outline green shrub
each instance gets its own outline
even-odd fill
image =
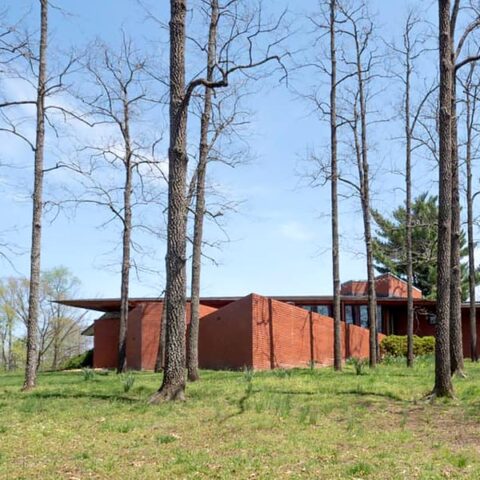
[[[383,339],[380,345],[381,351],[383,356],[392,357],[406,357],[407,353],[407,336],[390,335]],[[435,349],[435,337],[429,336],[421,337],[414,335],[413,339],[414,355],[417,356],[431,355]]]
[[[93,349],[92,349],[70,358],[71,359],[67,360],[63,367],[64,370],[80,369],[85,368],[89,368],[93,367]]]

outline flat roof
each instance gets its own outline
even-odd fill
[[[92,310],[103,312],[115,312],[120,310],[120,298],[104,298],[86,299],[77,299],[63,300],[56,302],[67,306]],[[285,302],[292,302],[296,304],[311,304],[313,305],[328,304],[333,302],[333,296],[303,295],[290,295],[270,296],[264,295],[264,297]],[[201,297],[200,301],[204,305],[216,308],[220,308],[228,304],[243,298],[242,296],[219,296],[217,297]],[[130,309],[141,303],[159,303],[163,302],[163,298],[157,297],[137,297],[129,299]],[[380,305],[397,305],[406,303],[407,299],[404,297],[377,297],[377,303]],[[368,296],[356,296],[344,295],[340,297],[343,303],[356,304],[364,304],[368,302]],[[415,305],[435,306],[436,302],[434,300],[420,299],[414,299]],[[464,302],[461,307],[467,308],[470,303]],[[190,301],[189,296],[186,301]],[[480,305],[479,301],[476,305]]]

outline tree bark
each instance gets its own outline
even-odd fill
[[[159,347],[158,348],[156,362],[154,371],[157,373],[163,370],[165,363],[165,354],[166,334],[166,330],[167,308],[166,299],[164,296],[163,303],[162,312],[160,322]]]
[[[474,196],[472,186],[472,136],[475,119],[475,104],[472,109],[472,101],[470,88],[471,86],[470,80],[467,84],[465,95],[466,115],[466,166],[467,188],[466,197],[467,195],[467,225],[469,266],[469,314],[470,336],[470,353],[472,362],[478,361],[477,344],[476,307],[476,294],[475,290],[476,284],[475,257],[475,245],[473,225],[474,221],[473,202]],[[473,102],[476,102],[476,96],[473,96]],[[473,73],[474,65],[470,71]]]
[[[332,237],[332,264],[333,298],[334,338],[334,370],[339,371],[342,369],[341,333],[341,307],[340,284],[339,249],[338,205],[338,176],[337,153],[337,117],[336,106],[337,94],[336,90],[337,84],[336,49],[336,0],[330,0],[330,57],[331,61],[330,88],[330,124],[331,146],[331,215]]]
[[[452,86],[452,46],[450,36],[450,0],[439,0],[439,67],[440,71],[439,120],[439,201],[437,271],[437,314],[435,360],[435,383],[432,395],[438,397],[453,397],[453,387],[451,379],[450,354],[450,280],[451,250],[452,176],[451,163],[452,143],[451,138],[452,130],[451,126]]]
[[[165,367],[162,385],[157,393],[150,398],[150,403],[157,403],[163,400],[183,400],[185,388],[185,328],[186,276],[185,272],[186,256],[186,187],[187,165],[186,142],[187,110],[185,94],[185,22],[187,6],[187,0],[170,0],[171,9],[170,30],[170,126],[169,159],[168,214],[167,241],[167,277],[166,296],[167,306]]]
[[[199,379],[198,364],[199,309],[200,303],[201,259],[202,255],[203,227],[205,211],[205,187],[209,148],[208,138],[212,107],[212,89],[205,87],[203,111],[201,116],[199,158],[197,170],[193,243],[192,261],[191,306],[190,326],[189,331],[187,364],[188,378],[191,382]],[[214,80],[214,71],[216,60],[217,28],[218,20],[218,0],[210,0],[211,13],[209,30],[206,79],[209,83]]]
[[[457,136],[456,97],[456,75],[452,69],[451,119],[451,128],[452,132],[451,137],[452,189],[452,215],[451,246],[451,273],[450,296],[450,337],[451,375],[457,374],[464,377],[463,345],[462,332],[461,305],[461,277],[460,254],[460,235],[461,231],[460,218],[459,168]],[[455,59],[453,53],[453,37],[452,40],[452,65],[455,65]]]
[[[124,373],[127,369],[127,353],[126,349],[127,343],[128,319],[129,307],[129,286],[131,246],[132,212],[131,198],[132,192],[132,150],[130,132],[130,123],[129,102],[128,95],[125,88],[123,102],[123,117],[122,134],[124,142],[125,156],[124,164],[125,172],[125,180],[123,194],[123,205],[124,209],[123,226],[122,251],[121,282],[121,296],[120,315],[119,336],[117,373]]]
[[[412,67],[410,53],[411,55],[410,34],[409,26],[407,23],[405,34],[406,69],[405,74],[405,124],[406,146],[406,174],[405,178],[406,188],[406,247],[407,263],[406,267],[407,273],[407,367],[413,367],[414,360],[413,339],[414,315],[413,292],[413,269],[412,246],[412,181],[411,176],[412,136],[411,117],[410,119],[411,107],[411,102],[410,98],[411,88],[411,79]]]
[[[375,279],[373,259],[373,250],[371,226],[370,191],[367,134],[367,116],[365,92],[365,79],[364,79],[361,53],[362,49],[359,43],[358,33],[356,32],[355,36],[356,54],[356,72],[360,112],[360,156],[358,157],[359,167],[361,171],[360,179],[361,199],[363,217],[366,252],[367,268],[368,300],[368,307],[369,329],[370,333],[369,340],[369,363],[371,368],[376,367],[377,361],[377,353],[378,347],[376,317],[376,296]]]
[[[40,0],[40,29],[39,62],[36,107],[36,131],[34,165],[34,185],[32,198],[33,202],[30,267],[30,283],[27,328],[27,355],[23,390],[30,390],[36,386],[36,382],[38,363],[38,321],[40,297],[41,255],[41,233],[42,227],[44,159],[45,129],[45,105],[47,74],[46,75],[47,64],[48,22],[48,0]]]

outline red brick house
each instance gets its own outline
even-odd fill
[[[286,296],[265,298],[254,293],[244,297],[213,297],[201,299],[199,345],[199,363],[202,368],[235,369],[246,367],[258,369],[266,369],[317,364],[327,365],[333,363],[333,320],[331,316],[333,300],[331,296]],[[151,370],[154,366],[158,348],[163,303],[161,299],[143,298],[131,298],[130,305],[127,346],[127,363],[130,369]],[[350,281],[343,284],[341,289],[342,323],[342,355],[344,359],[354,356],[368,358],[369,339],[366,281]],[[119,323],[120,299],[64,300],[65,305],[99,311],[103,314],[83,333],[94,337],[94,366],[98,368],[112,368],[116,366]],[[406,335],[406,283],[393,275],[385,274],[376,278],[377,303],[377,320],[380,339],[389,334]],[[416,335],[435,335],[435,302],[423,299],[420,290],[414,288],[415,322],[414,329]],[[464,351],[467,357],[469,348],[468,305],[462,307]],[[187,302],[186,320],[188,329],[189,306]]]

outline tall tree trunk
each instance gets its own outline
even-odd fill
[[[360,123],[361,141],[360,146],[361,156],[360,160],[362,173],[361,178],[361,188],[362,208],[364,227],[364,233],[366,250],[367,270],[368,296],[368,312],[370,336],[369,339],[369,361],[371,369],[377,366],[377,353],[378,347],[376,317],[376,294],[375,279],[373,259],[373,250],[371,226],[370,189],[367,135],[367,115],[364,80],[360,45],[356,36],[356,62],[359,104],[360,108]]]
[[[410,41],[408,27],[407,25],[406,38],[406,61],[405,94],[405,109],[406,161],[406,174],[405,178],[406,188],[406,229],[407,291],[407,366],[412,368],[414,362],[413,339],[414,315],[413,292],[413,270],[412,247],[412,182],[411,175],[412,133],[410,113],[411,108],[410,101],[411,74]]]
[[[201,259],[202,254],[203,226],[205,210],[205,187],[209,148],[208,138],[212,106],[212,89],[206,87],[205,91],[203,111],[201,119],[200,134],[199,159],[197,168],[196,191],[192,261],[191,300],[191,310],[187,360],[188,380],[193,381],[199,380],[198,363],[199,310],[200,303]],[[210,5],[211,11],[209,31],[207,62],[207,81],[212,83],[216,59],[217,28],[218,20],[218,0],[211,0]]]
[[[166,330],[167,308],[166,299],[164,296],[163,303],[162,312],[160,322],[159,347],[158,345],[156,362],[154,371],[157,373],[163,370],[165,363],[165,354],[166,334]]]
[[[376,366],[377,353],[376,330],[375,317],[376,319],[376,298],[375,281],[373,268],[372,245],[370,214],[369,200],[368,195],[368,183],[365,182],[365,176],[368,175],[368,164],[365,172],[365,164],[362,157],[363,145],[359,137],[358,128],[358,118],[359,116],[356,103],[355,102],[354,107],[353,133],[354,135],[354,146],[359,177],[359,189],[362,211],[364,227],[364,236],[366,248],[367,267],[368,303],[369,331],[370,331],[369,344],[369,361],[372,368]]]
[[[125,174],[125,181],[123,195],[123,205],[124,209],[123,226],[122,253],[121,280],[121,296],[120,315],[119,336],[117,373],[124,373],[127,369],[127,338],[128,324],[129,302],[129,288],[131,241],[132,217],[131,197],[132,193],[132,151],[130,133],[130,123],[129,104],[126,92],[123,101],[123,120],[122,135],[124,140],[125,158],[124,162]]]
[[[183,400],[185,388],[185,329],[186,274],[185,270],[186,258],[186,187],[187,165],[186,142],[187,110],[185,103],[185,42],[186,38],[185,23],[187,0],[170,0],[171,9],[170,30],[170,127],[169,160],[168,215],[167,240],[167,278],[166,297],[167,305],[165,370],[162,384],[159,390],[151,399],[151,404],[164,400]]]
[[[333,297],[334,339],[334,369],[338,371],[342,370],[341,333],[341,307],[340,284],[339,249],[338,206],[338,176],[337,153],[337,118],[336,105],[337,95],[336,91],[337,83],[336,58],[336,37],[335,33],[336,23],[336,0],[330,0],[330,47],[331,69],[330,82],[331,80],[330,93],[330,124],[331,146],[331,212],[332,234],[332,263]]]
[[[40,29],[39,62],[36,109],[36,133],[34,163],[34,186],[32,198],[33,202],[33,210],[31,244],[29,298],[27,326],[27,355],[23,390],[30,390],[36,386],[36,381],[38,362],[38,321],[40,297],[41,253],[41,236],[43,201],[43,193],[45,126],[45,104],[47,76],[46,72],[48,32],[48,0],[40,0]]]
[[[473,225],[474,221],[473,202],[474,196],[472,186],[472,135],[475,118],[475,108],[472,109],[472,102],[470,89],[471,85],[469,81],[466,92],[465,102],[466,106],[466,132],[467,136],[466,143],[467,204],[467,224],[469,267],[469,313],[470,335],[470,355],[473,362],[478,361],[477,344],[476,307],[476,294],[475,290],[476,284],[475,259],[475,246]],[[471,70],[473,74],[474,65]],[[474,96],[473,101],[477,102]]]
[[[435,360],[435,384],[432,394],[438,397],[453,396],[453,387],[451,379],[450,354],[450,277],[451,255],[451,235],[452,177],[451,162],[452,144],[451,139],[452,73],[452,58],[450,34],[450,0],[439,0],[439,67],[440,71],[439,120],[439,204],[438,227],[437,280],[437,314]]]
[[[460,218],[459,168],[457,136],[456,95],[456,75],[452,69],[451,119],[451,128],[452,132],[451,139],[452,187],[452,210],[451,251],[451,273],[450,296],[450,337],[451,375],[457,374],[464,377],[463,345],[462,332],[461,295],[461,276],[460,253],[460,235],[461,231]],[[452,40],[452,65],[456,64],[453,54],[453,37]]]

